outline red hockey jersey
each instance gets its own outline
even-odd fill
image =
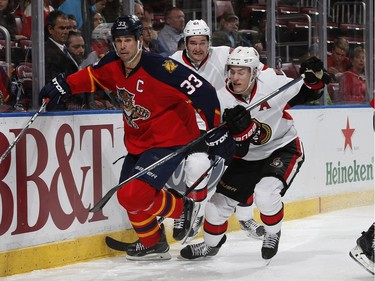
[[[196,109],[207,124],[207,128],[211,128],[220,122],[220,105],[214,88],[203,78],[193,71],[174,60],[151,53],[143,52],[139,63],[132,71],[128,77],[126,77],[123,63],[114,52],[110,52],[97,63],[67,77],[67,81],[73,94],[96,91],[98,87],[120,94],[123,99],[123,103],[125,138],[125,145],[130,154],[139,154],[151,148],[179,146],[186,144],[199,136],[199,132],[195,115]]]

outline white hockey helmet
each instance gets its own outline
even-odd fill
[[[112,41],[111,28],[113,24],[114,23],[101,23],[103,24],[99,24],[92,32],[92,39],[95,40],[101,39],[105,40]]]
[[[259,58],[259,54],[254,47],[245,47],[239,46],[232,51],[229,56],[228,56],[226,65],[228,70],[230,65],[231,66],[239,66],[248,67],[252,70],[257,69],[260,62]]]
[[[260,63],[259,56],[259,54],[254,47],[244,47],[240,46],[236,48],[230,53],[230,54],[227,59],[226,68],[229,73],[229,68],[230,66],[234,66],[249,67],[250,69],[250,74],[249,83],[247,88],[245,91],[250,87],[252,83],[255,79],[257,75],[259,63]],[[230,78],[227,83],[227,84],[231,84]],[[228,72],[228,77],[230,77],[230,75]],[[243,93],[239,93],[237,94],[241,94]]]
[[[211,32],[209,27],[205,21],[203,20],[190,20],[186,25],[184,30],[184,34],[185,42],[186,44],[186,38],[191,36],[202,35],[208,36],[210,42],[211,38]]]

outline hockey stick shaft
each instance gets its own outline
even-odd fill
[[[208,168],[191,186],[187,189],[183,195],[184,196],[188,196],[209,174],[211,170],[215,168],[219,163],[222,159],[223,158],[217,158]],[[163,222],[165,218],[164,217],[160,217],[162,218],[159,218],[158,223],[162,223]]]
[[[222,123],[206,132],[194,140],[182,147],[160,159],[143,170],[135,174],[124,181],[118,184],[109,190],[90,210],[90,212],[96,212],[102,209],[117,190],[127,183],[141,176],[164,163],[179,154],[185,152],[192,147],[201,141],[209,134],[213,132],[226,125],[226,122],[222,122]],[[301,76],[289,82],[283,86],[277,89],[273,92],[246,108],[249,112],[263,103],[297,83],[303,79],[305,75],[301,75]]]
[[[29,127],[34,121],[38,116],[45,108],[49,102],[50,101],[49,99],[45,99],[42,104],[38,111],[35,113],[22,130],[17,136],[7,149],[2,155],[0,159],[0,164],[1,164],[3,160],[4,160],[21,138],[26,132]]]

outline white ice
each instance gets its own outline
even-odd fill
[[[48,270],[40,270],[29,273],[0,278],[5,281],[27,280],[28,281],[39,280],[58,281],[63,280],[92,281],[96,280],[115,281],[125,280],[144,281],[174,281],[178,280],[207,281],[227,280],[282,281],[306,281],[310,280],[329,281],[359,281],[374,280],[374,277],[351,259],[348,253],[355,245],[357,239],[374,221],[374,205],[342,210],[291,221],[283,222],[282,232],[278,254],[274,257],[269,265],[265,266],[260,254],[261,242],[247,237],[243,231],[229,233],[227,241],[223,246],[217,256],[205,260],[195,261],[180,261],[177,257],[182,246],[178,244],[171,244],[172,260],[157,262],[134,262],[126,260],[125,256],[121,256],[86,262]],[[192,242],[201,242],[200,238]]]

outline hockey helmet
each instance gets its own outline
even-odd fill
[[[240,46],[240,47],[235,48],[230,54],[227,59],[227,64],[226,62],[227,70],[228,70],[230,65],[231,66],[239,66],[248,67],[252,70],[257,69],[260,62],[259,57],[259,53],[252,47],[244,47]]]
[[[137,16],[133,15],[127,15],[125,16],[121,16],[116,19],[111,28],[111,32],[113,40],[117,37],[121,36],[130,35],[134,35],[137,41],[143,32],[143,27],[142,23]]]
[[[92,39],[95,40],[101,40],[99,39],[111,41],[112,40],[111,33],[111,28],[113,24],[114,23],[100,23],[92,32]]]
[[[208,37],[210,41],[211,35],[210,29],[204,20],[190,20],[186,25],[184,30],[185,44],[186,42],[186,38],[191,36],[202,35],[208,36]]]
[[[250,75],[248,85],[246,89],[242,92],[235,93],[237,94],[242,94],[249,89],[251,85],[257,76],[257,72],[260,61],[259,58],[259,53],[252,47],[243,47],[241,46],[236,48],[232,51],[228,57],[227,61],[226,66],[228,73],[228,77],[230,77],[229,67],[234,66],[249,67],[250,71]],[[230,78],[227,80],[227,85],[231,84]]]

